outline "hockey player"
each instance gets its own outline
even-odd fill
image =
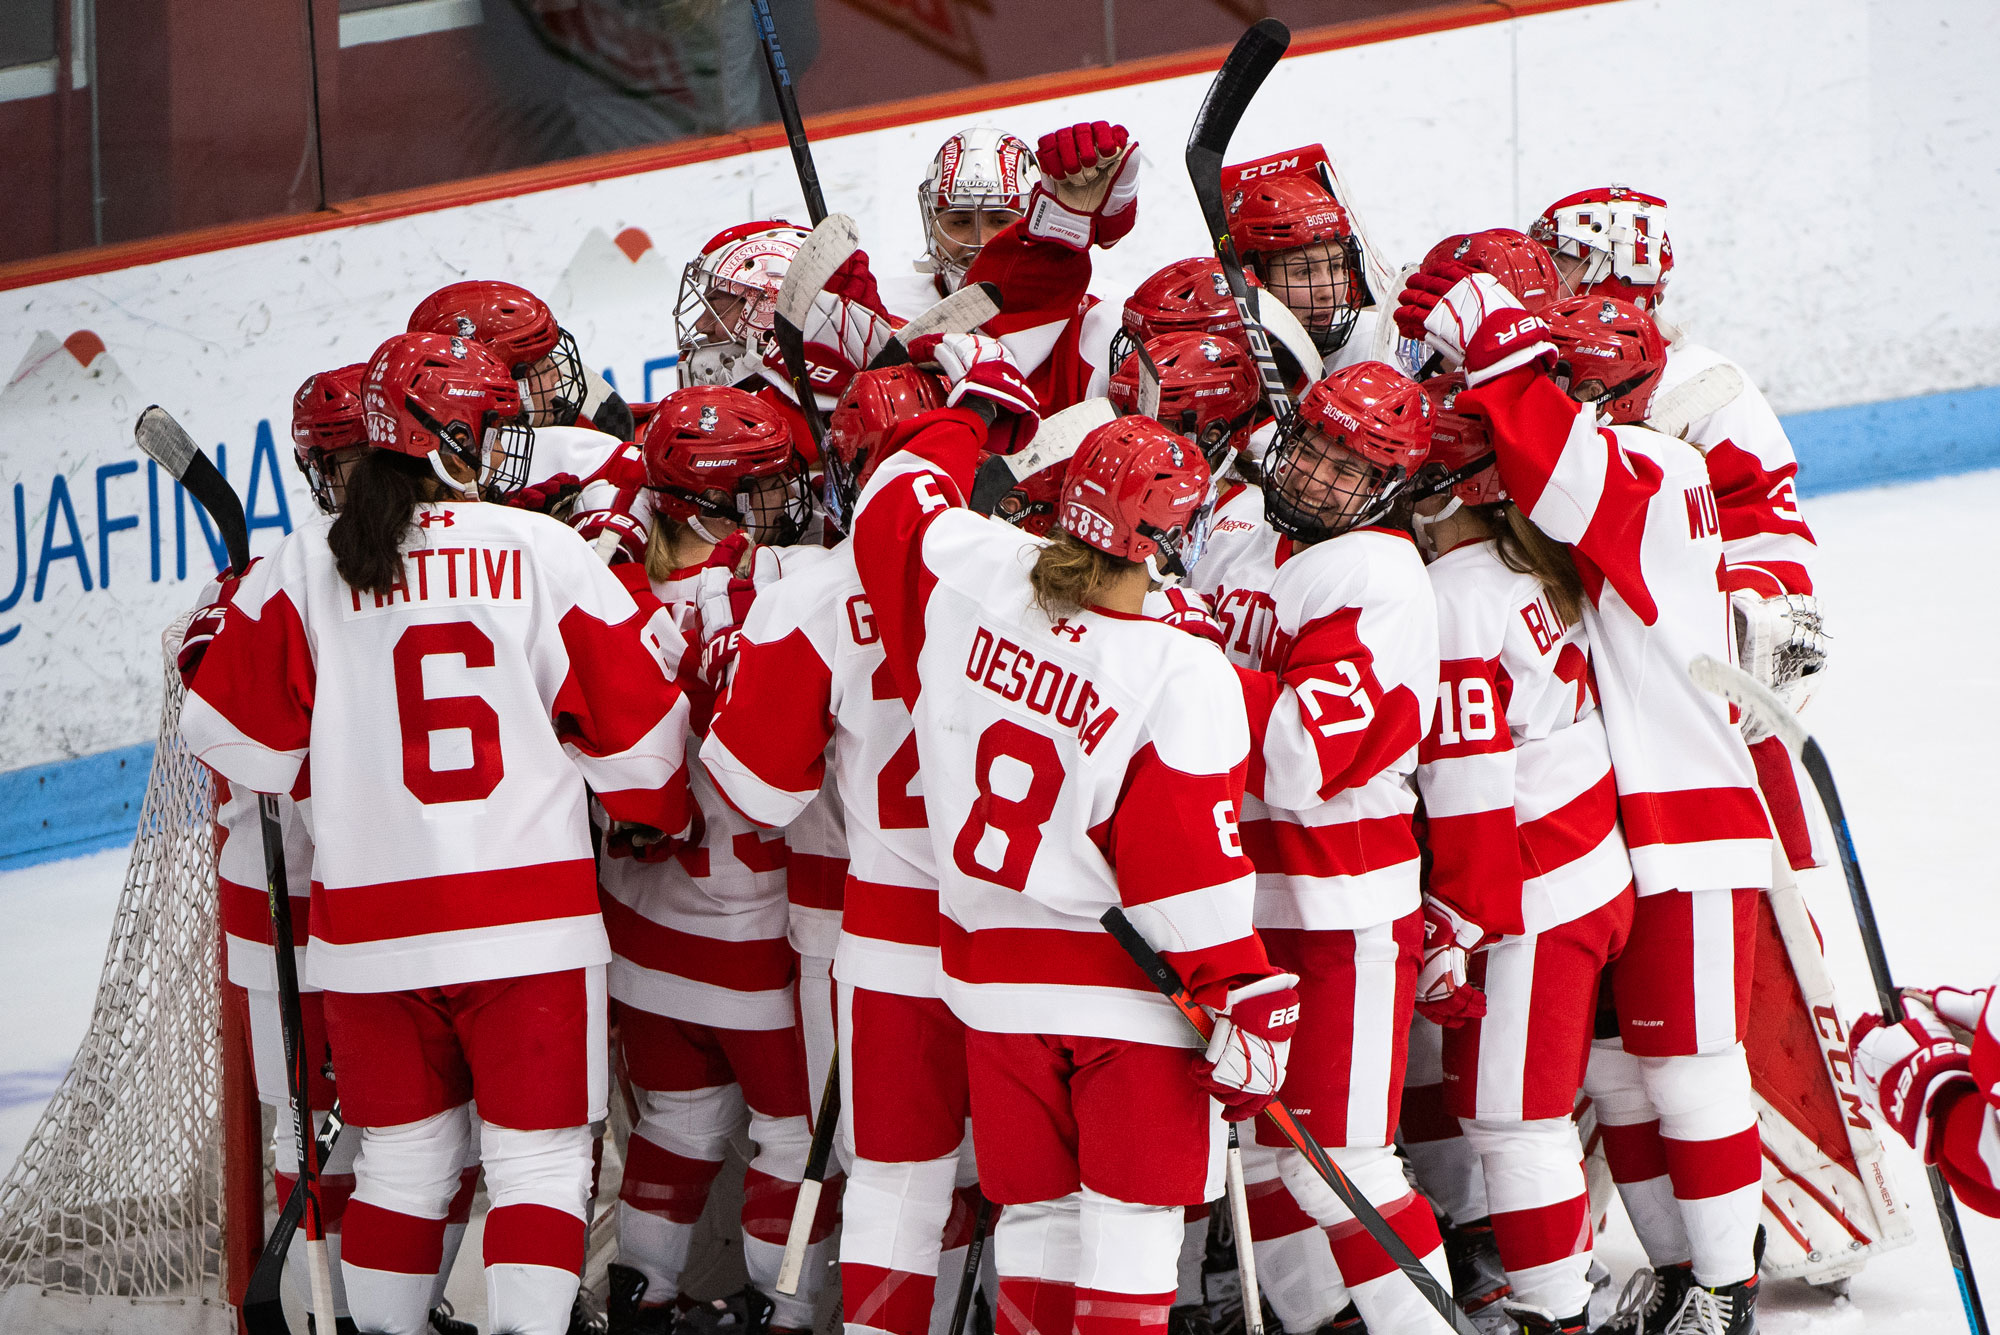
[[[1903,990],[1905,1020],[1892,1026],[1877,1014],[1864,1015],[1852,1027],[1850,1053],[1870,1102],[1898,1135],[1944,1175],[1960,1201],[1982,1214],[2000,1218],[2000,1007],[1992,1000],[2000,988],[1990,987],[1970,991],[1949,987]]]
[[[1391,1149],[1423,929],[1410,776],[1437,697],[1437,613],[1420,557],[1408,533],[1384,523],[1429,447],[1430,405],[1414,382],[1383,363],[1363,362],[1329,376],[1309,389],[1268,455],[1264,488],[1246,488],[1227,497],[1195,578],[1221,618],[1248,700],[1254,740],[1242,841],[1258,871],[1257,923],[1276,964],[1300,974],[1304,1012],[1285,1100],[1418,1256],[1447,1284],[1441,1241],[1429,1203],[1410,1189]],[[1339,1312],[1350,1300],[1371,1330],[1439,1329],[1440,1320],[1295,1150],[1277,1149],[1278,1170],[1298,1204],[1329,1237],[1340,1280],[1320,1300]],[[1280,1257],[1313,1255],[1292,1227]]]
[[[1091,247],[1113,247],[1136,223],[1140,156],[1125,127],[1100,121],[1073,125],[1042,136],[1036,151],[1041,175],[1033,184],[1024,218],[987,243],[967,271],[966,282],[993,282],[1002,294],[1002,312],[984,327],[1001,339],[1047,414],[1100,395],[1111,368],[1104,363],[1120,310],[1088,292],[1092,274]]]
[[[538,461],[531,464],[530,484],[557,473],[588,477],[607,448],[597,437],[609,437],[613,443],[631,438],[633,414],[623,398],[585,368],[573,336],[559,325],[547,304],[517,284],[491,280],[470,280],[450,284],[429,295],[411,314],[408,330],[466,337],[485,343],[520,382],[530,425],[536,428]]]
[[[967,270],[984,246],[1027,213],[1029,195],[1039,178],[1032,150],[1023,139],[995,127],[970,126],[953,133],[938,149],[916,191],[925,248],[908,273],[890,273],[881,279],[880,293],[889,314],[907,322],[962,286]]]
[[[879,629],[857,572],[852,542],[837,547],[825,561],[762,592],[746,622],[730,697],[703,748],[703,764],[732,804],[764,826],[788,825],[803,815],[829,776],[839,791],[850,860],[836,961],[844,1142],[848,1163],[841,1250],[842,1304],[848,1331],[919,1335],[947,1326],[955,1294],[937,1278],[958,1276],[976,1195],[970,1143],[963,1025],[939,997],[937,880],[909,712],[888,671]],[[830,422],[829,459],[846,513],[911,422],[944,405],[946,388],[928,371],[906,365],[862,372],[851,382]],[[958,396],[1025,393],[993,340],[967,337],[940,353],[958,374]]]
[[[1271,970],[1248,920],[1249,872],[1234,830],[1247,739],[1224,662],[1190,637],[1138,615],[1147,587],[1172,575],[1206,503],[1207,469],[1189,445],[1144,419],[1119,419],[1088,435],[1072,463],[1058,527],[1046,543],[963,512],[960,502],[988,433],[986,412],[957,407],[933,412],[878,469],[859,504],[855,557],[895,685],[911,706],[940,888],[945,999],[964,1024],[983,1191],[1005,1206],[995,1234],[1000,1331],[1162,1332],[1173,1295],[1184,1207],[1219,1195],[1221,1126],[1205,1090],[1223,1099],[1230,1117],[1252,1116],[1281,1080],[1296,1002],[1290,978]],[[1121,903],[1220,1019],[1206,1058],[1190,1058],[1185,1025],[1150,988],[1096,920]]]
[[[1412,277],[1397,319],[1407,333],[1417,330],[1468,378],[1457,408],[1488,420],[1503,485],[1538,529],[1572,546],[1585,589],[1585,619],[1638,898],[1627,948],[1610,973],[1619,1034],[1615,1060],[1593,1059],[1587,1083],[1608,1139],[1623,1132],[1652,1137],[1672,1190],[1672,1203],[1626,1193],[1660,1279],[1642,1326],[1687,1335],[1739,1335],[1755,1329],[1757,1223],[1761,1154],[1744,1048],[1757,894],[1771,882],[1771,829],[1755,789],[1755,769],[1725,706],[1692,685],[1685,667],[1700,652],[1726,659],[1730,651],[1715,499],[1698,452],[1642,426],[1664,358],[1664,344],[1643,311],[1611,298],[1571,298],[1534,317],[1491,276],[1433,264]],[[1655,1250],[1679,1222],[1678,1257]],[[1553,366],[1565,379],[1567,394],[1547,372]]]
[[[491,1208],[485,1227],[488,1303],[496,1327],[542,1335],[566,1330],[581,1264],[590,1173],[589,1124],[605,1115],[603,966],[608,957],[583,818],[586,778],[607,810],[654,832],[681,833],[690,819],[679,749],[687,711],[663,670],[660,632],[573,536],[547,519],[476,501],[518,485],[528,452],[519,391],[503,366],[475,342],[425,333],[393,337],[371,358],[363,389],[371,452],[348,475],[341,515],[307,522],[230,590],[182,711],[182,730],[194,752],[247,791],[296,792],[309,761],[316,798],[309,979],[319,986],[345,1114],[361,1136],[341,1267],[357,1328],[403,1335],[423,1330],[476,1099]]]
[[[1623,947],[1633,914],[1632,870],[1618,823],[1617,797],[1582,618],[1583,585],[1569,551],[1535,528],[1507,493],[1482,424],[1454,410],[1464,379],[1455,373],[1425,383],[1436,418],[1427,473],[1460,480],[1416,503],[1415,521],[1438,604],[1441,666],[1437,717],[1420,751],[1418,773],[1431,860],[1425,905],[1426,937],[1416,1005],[1443,1026],[1444,1098],[1483,1174],[1483,1205],[1512,1292],[1508,1308],[1528,1335],[1583,1335],[1589,1299],[1592,1225],[1580,1143],[1571,1117],[1594,1027],[1598,976]]]
[[[1143,281],[1126,301],[1103,365],[1112,374],[1122,367],[1132,348],[1164,333],[1202,332],[1245,340],[1242,321],[1217,260],[1204,256],[1174,261]],[[1259,318],[1272,342],[1273,349],[1296,394],[1322,375],[1321,359],[1306,331],[1279,302],[1260,304]]]
[[[1247,446],[1252,423],[1263,403],[1260,375],[1245,343],[1231,336],[1191,332],[1163,334],[1144,343],[1144,360],[1136,347],[1110,379],[1107,396],[1122,414],[1141,411],[1143,361],[1148,358],[1157,374],[1158,400],[1154,418],[1198,448],[1215,477]]]
[[[1315,144],[1223,168],[1223,185],[1232,241],[1240,258],[1268,294],[1258,310],[1273,296],[1304,327],[1328,372],[1366,360],[1382,360],[1414,375],[1421,361],[1415,344],[1399,340],[1390,316],[1396,265],[1369,243],[1323,147]]]
[[[705,828],[693,846],[676,850],[643,846],[609,830],[599,871],[614,958],[610,978],[622,1053],[640,1113],[627,1152],[619,1209],[619,1259],[611,1271],[610,1314],[617,1333],[670,1330],[693,1231],[732,1136],[745,1128],[758,1148],[746,1174],[742,1220],[745,1263],[772,1330],[810,1327],[822,1266],[809,1258],[798,1295],[778,1295],[775,1280],[810,1143],[808,1083],[795,1012],[795,960],[787,941],[786,843],[755,828],[719,797],[700,766],[691,764],[691,789]],[[740,531],[755,543],[782,546],[797,541],[810,514],[804,462],[788,418],[762,398],[729,387],[697,386],[669,394],[649,421],[643,444],[653,519],[644,562],[617,566],[620,577],[661,603],[707,655],[726,647],[727,627],[704,637],[696,598],[713,551]],[[708,693],[697,690],[690,757],[708,726]],[[702,662],[707,690],[720,685],[720,663],[711,655]],[[822,1242],[831,1228],[830,1200],[814,1236]]]

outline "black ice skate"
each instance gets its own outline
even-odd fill
[[[608,1335],[671,1335],[677,1323],[676,1307],[671,1301],[656,1307],[642,1307],[641,1303],[648,1286],[648,1280],[636,1269],[613,1262],[607,1269],[608,1289],[607,1303]]]
[[[1760,1280],[1754,1273],[1748,1280],[1715,1287],[1691,1285],[1674,1320],[1668,1328],[1668,1335],[1756,1335],[1755,1306]]]
[[[1440,1220],[1442,1237],[1455,1298],[1467,1316],[1478,1316],[1512,1293],[1495,1241],[1490,1218],[1482,1218],[1461,1226]],[[1496,1311],[1490,1314],[1497,1318],[1500,1314]]]
[[[1522,1303],[1507,1302],[1504,1307],[1517,1326],[1521,1335],[1586,1335],[1589,1329],[1587,1310],[1568,1317],[1557,1317],[1546,1309]]]
[[[1628,1279],[1613,1314],[1602,1329],[1609,1335],[1664,1335],[1679,1313],[1683,1300],[1693,1285],[1692,1263],[1681,1263],[1653,1269],[1639,1269]]]
[[[448,1300],[443,1300],[430,1311],[428,1318],[429,1329],[436,1335],[478,1335],[477,1328],[470,1323],[456,1319],[453,1305]]]

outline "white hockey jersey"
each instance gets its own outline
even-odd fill
[[[331,519],[315,515],[244,575],[184,702],[180,727],[194,753],[233,783],[254,791],[290,792],[311,757],[314,849],[309,977],[329,991],[403,990],[581,967],[608,960],[585,821],[585,782],[618,818],[677,834],[689,823],[687,779],[681,760],[688,710],[663,667],[672,628],[649,618],[570,530],[546,517],[487,503],[434,503],[419,507],[404,554],[402,579],[388,595],[360,594],[338,576],[326,538]]]
[[[228,981],[247,990],[277,991],[274,938],[265,865],[259,794],[215,774],[218,914],[225,941],[225,964]],[[312,839],[299,803],[287,795],[278,802],[293,930],[302,990],[318,990],[305,983],[313,857]]]
[[[887,457],[863,494],[852,543],[893,679],[912,709],[941,894],[943,997],[969,1026],[986,1031],[1086,1035],[1184,1047],[1188,1027],[1099,924],[1102,913],[1118,904],[1176,968],[1199,999],[1218,1004],[1228,986],[1272,973],[1249,921],[1254,883],[1236,828],[1248,733],[1229,665],[1207,643],[1149,618],[1094,609],[1052,619],[1034,604],[1026,573],[1040,539],[993,523],[961,508],[986,433],[976,414],[946,408],[906,423],[903,450]]]
[[[1508,568],[1491,539],[1460,544],[1427,566],[1437,598],[1441,664],[1437,716],[1421,748],[1417,776],[1426,818],[1430,892],[1487,930],[1507,935],[1538,933],[1581,917],[1618,896],[1633,878],[1619,824],[1617,794],[1591,666],[1590,643],[1580,622],[1566,625],[1537,577]]]
[[[1225,494],[1194,579],[1224,626],[1226,652],[1239,669],[1254,737],[1243,824],[1244,845],[1257,869],[1256,923],[1260,928],[1349,929],[1389,921],[1414,910],[1420,901],[1420,856],[1412,825],[1417,750],[1436,704],[1438,658],[1435,604],[1420,558],[1407,534],[1363,529],[1308,547],[1299,547],[1272,529],[1262,515],[1262,490],[1243,486]]]
[[[1638,894],[1718,888],[1768,888],[1771,883],[1770,826],[1758,796],[1752,759],[1725,703],[1692,684],[1687,666],[1698,655],[1733,658],[1733,631],[1723,579],[1723,554],[1716,500],[1702,458],[1691,446],[1641,426],[1598,427],[1593,410],[1570,400],[1532,364],[1460,393],[1460,403],[1488,418],[1502,479],[1509,493],[1542,532],[1571,545],[1587,597],[1585,619]]]
[[[938,996],[938,910],[936,877],[911,717],[886,662],[879,627],[861,584],[851,542],[834,549],[827,560],[760,593],[744,626],[734,683],[702,753],[705,766],[732,803],[762,825],[788,825],[800,819],[829,779],[837,790],[845,821],[847,873],[834,969],[841,981],[872,990],[921,997]]]

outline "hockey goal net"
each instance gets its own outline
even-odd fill
[[[166,631],[165,701],[152,767],[88,1030],[63,1080],[0,1188],[0,1331],[232,1331],[237,1327],[225,1287],[225,1049],[221,1000],[211,780],[178,737],[182,687],[170,651],[179,641],[185,618]]]

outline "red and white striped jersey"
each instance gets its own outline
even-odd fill
[[[789,853],[784,832],[760,828],[724,799],[699,759],[703,736],[692,728],[686,738],[690,795],[699,808],[705,829],[698,846],[683,846],[654,861],[614,855],[608,841],[597,865],[613,956],[608,976],[610,997],[649,1013],[722,1028],[753,1030],[785,1029],[795,1024],[793,989],[797,963],[788,936],[787,872]],[[645,589],[665,607],[665,614],[697,643],[702,628],[695,598],[699,566],[685,568]],[[643,565],[624,565],[619,572],[631,584],[644,584]],[[704,708],[695,727],[710,726]]]
[[[1000,288],[1002,311],[982,328],[1000,339],[1036,396],[1045,415],[1103,393],[1111,371],[1100,363],[1108,356],[1109,342],[1122,317],[1122,303],[1103,302],[1087,292],[1093,269],[1091,255],[1028,236],[1022,223],[1013,224],[985,244],[968,270],[965,283],[991,282]]]
[[[1934,1113],[1932,1142],[1937,1164],[1962,1202],[1983,1214],[2000,1218],[2000,1000],[2000,984],[1989,990],[1971,1046],[1971,1069],[1973,1087],[1955,1095],[1945,1094],[1956,1101]]]
[[[760,593],[746,621],[730,695],[701,754],[710,774],[738,808],[764,825],[788,825],[803,817],[814,794],[831,779],[844,812],[848,864],[835,972],[843,981],[872,990],[922,997],[938,996],[938,930],[937,884],[912,720],[886,662],[877,621],[862,588],[851,541],[832,551],[827,560]]]
[[[1437,601],[1441,665],[1437,716],[1419,752],[1418,785],[1423,798],[1431,863],[1428,890],[1473,922],[1506,936],[1541,932],[1581,917],[1618,896],[1633,878],[1619,824],[1617,794],[1583,625],[1565,623],[1538,578],[1507,567],[1492,539],[1455,546],[1428,566]]]
[[[1437,673],[1437,629],[1432,593],[1413,543],[1403,535],[1368,529],[1308,548],[1299,547],[1264,521],[1261,489],[1239,485],[1222,493],[1205,551],[1192,577],[1224,628],[1225,649],[1244,683],[1253,733],[1253,756],[1244,812],[1243,841],[1258,872],[1257,926],[1323,929],[1365,926],[1401,917],[1420,901],[1419,853],[1412,825],[1416,752],[1435,704]]]
[[[227,979],[236,986],[262,991],[276,991],[277,979],[258,794],[214,775],[217,808],[215,825],[219,918],[225,938]],[[312,838],[301,805],[288,796],[278,800],[295,945],[303,990],[317,990],[304,983],[313,860]]]
[[[817,796],[799,817],[785,827],[787,851],[788,940],[798,955],[831,960],[835,956],[841,933],[848,855],[845,815],[833,777],[827,776]]]
[[[1741,390],[1729,403],[1690,423],[1684,438],[1703,452],[1719,515],[1728,589],[1750,591],[1766,597],[1814,592],[1810,568],[1816,556],[1816,543],[1799,510],[1795,488],[1797,461],[1784,428],[1762,394],[1744,376]],[[1670,346],[1654,403],[1705,371],[1718,367],[1743,374],[1735,363],[1703,345],[1682,341]]]
[[[976,414],[944,408],[904,424],[902,452],[887,455],[862,498],[851,543],[893,677],[912,712],[940,886],[943,997],[969,1026],[985,1031],[1085,1035],[1183,1047],[1188,1027],[1098,923],[1102,913],[1119,904],[1204,1001],[1219,1003],[1229,985],[1272,973],[1250,922],[1254,881],[1236,829],[1249,734],[1228,663],[1199,639],[1149,618],[1093,609],[1051,619],[1034,603],[1027,574],[1041,541],[961,508],[986,432]]]
[[[1598,427],[1593,410],[1573,402],[1534,366],[1524,366],[1461,394],[1461,403],[1486,415],[1507,492],[1545,534],[1571,545],[1587,598],[1585,617],[1627,842],[1639,894],[1718,888],[1767,888],[1771,882],[1770,825],[1758,796],[1752,759],[1725,703],[1692,684],[1687,665],[1699,655],[1733,659],[1733,628],[1722,576],[1720,521],[1708,473],[1693,446],[1639,426]]]
[[[180,726],[193,752],[238,787],[291,792],[309,755],[314,799],[310,979],[330,991],[402,990],[582,967],[608,960],[585,822],[586,781],[614,817],[678,834],[690,820],[682,756],[688,711],[662,665],[673,628],[649,618],[570,530],[548,517],[485,503],[433,503],[417,509],[398,584],[387,595],[359,594],[339,577],[327,541],[328,518],[315,516],[245,574],[184,702]]]

